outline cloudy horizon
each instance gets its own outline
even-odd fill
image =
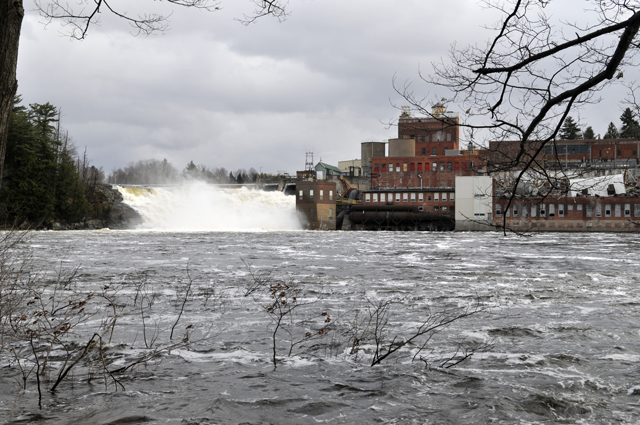
[[[247,27],[235,20],[250,12],[251,2],[222,3],[222,11],[207,12],[155,2],[145,6],[147,12],[170,12],[170,30],[162,35],[132,37],[130,26],[105,13],[101,25],[91,26],[87,39],[78,42],[60,34],[65,29],[55,22],[47,26],[28,2],[22,29],[18,68],[19,93],[26,104],[49,102],[62,109],[62,124],[80,151],[86,148],[93,165],[103,166],[107,173],[137,160],[166,158],[180,171],[189,161],[212,168],[224,167],[230,170],[253,167],[268,172],[303,170],[306,151],[314,151],[314,160],[332,163],[359,158],[361,141],[394,138],[397,129],[387,124],[397,119],[403,100],[394,90],[393,82],[413,81],[415,90],[435,99],[443,95],[421,84],[418,73],[430,70],[430,64],[446,56],[452,43],[463,45],[486,42],[493,33],[482,26],[491,25],[499,16],[480,7],[476,1],[456,0],[446,4],[411,0],[400,3],[326,0],[290,3],[291,16],[281,24],[268,16]],[[609,121],[618,122],[624,92],[618,89],[607,95],[600,105],[571,115],[603,135]]]

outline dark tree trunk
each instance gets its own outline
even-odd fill
[[[16,73],[18,54],[19,39],[24,12],[22,0],[0,0],[0,184],[1,186],[4,169],[4,163],[6,150],[8,129],[9,121],[14,97],[17,91],[17,82]]]

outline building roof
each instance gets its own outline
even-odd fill
[[[337,167],[327,164],[323,162],[320,162],[317,164],[323,167],[327,170],[336,171],[334,172],[341,173],[341,170]]]

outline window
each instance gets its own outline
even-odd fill
[[[432,199],[431,195],[428,195],[428,201],[431,201]]]
[[[640,217],[640,204],[634,204],[634,217]]]
[[[495,214],[496,216],[500,216],[502,213],[501,209],[501,205],[500,204],[496,204],[495,210]]]
[[[536,217],[537,213],[537,209],[536,205],[532,205],[531,208],[531,217]]]
[[[386,195],[385,193],[381,193],[380,196],[380,202],[382,203],[386,203]]]
[[[370,202],[371,200],[371,194],[367,193],[365,195],[365,202]]]
[[[439,201],[439,193],[434,193],[434,201],[437,201],[435,202]]]
[[[379,172],[379,166],[380,165],[376,164],[374,166],[374,172]]]
[[[408,193],[403,193],[403,202],[408,202]]]
[[[442,195],[441,197],[443,202],[446,202],[447,200],[447,193],[443,193],[440,195]]]
[[[600,204],[596,204],[596,207],[595,216],[599,218],[600,217],[602,217],[602,205]]]
[[[319,192],[319,199],[322,201],[324,198],[324,192],[325,191],[321,190]]]
[[[515,217],[519,216],[519,213],[520,209],[519,205],[515,204],[514,203],[513,210],[513,216]]]
[[[421,155],[426,155],[426,148],[422,148],[421,151]]]
[[[410,166],[410,171],[415,171],[415,163],[411,163]]]
[[[424,195],[423,193],[419,193],[418,196],[418,200],[419,202],[423,202],[424,200]]]
[[[587,218],[591,218],[593,215],[593,209],[591,204],[587,204],[589,205],[586,205],[586,216]]]
[[[400,202],[400,195],[401,197],[400,193],[396,193],[395,200],[396,202]]]
[[[373,195],[373,202],[376,203],[378,202],[378,195],[379,194],[375,193]]]
[[[549,204],[548,209],[549,207],[549,217],[555,217],[555,204]]]
[[[303,190],[300,190],[299,193],[299,199],[302,200],[303,198]]]
[[[564,206],[563,204],[559,204],[558,207],[558,217],[564,217]]]
[[[567,204],[567,210],[569,211],[573,211],[574,207],[574,205],[573,204],[569,204],[568,206]]]
[[[459,171],[460,169],[460,163],[456,162],[454,165],[454,169],[455,171]]]
[[[434,156],[437,155],[437,148],[435,147],[432,148],[432,154],[430,155]]]
[[[614,216],[618,218],[621,217],[621,204],[616,204],[614,207]]]
[[[332,202],[333,198],[333,190],[330,190],[329,193],[329,200],[331,200]]]
[[[605,217],[611,217],[611,205],[607,204],[606,206],[605,204]]]
[[[447,171],[450,172],[452,171],[452,164],[451,162],[447,162]]]
[[[333,209],[331,208],[329,208],[329,218],[333,218]]]
[[[437,163],[434,162],[432,165],[432,171],[435,171],[433,172],[437,171]]]
[[[393,164],[391,163],[389,163],[389,167],[388,171],[391,172],[393,172],[394,168],[393,169]]]
[[[467,171],[468,167],[468,165],[465,161],[465,163],[462,163],[462,167],[463,171]]]
[[[522,217],[528,217],[528,206],[526,205],[522,205],[521,209]]]
[[[631,205],[629,204],[625,204],[624,211],[624,217],[631,217]]]
[[[455,199],[455,192],[454,194],[453,192],[449,194],[449,199],[450,201],[454,201]]]
[[[622,156],[622,153],[620,149],[617,150],[617,155],[618,157]]]
[[[425,171],[429,171],[430,165],[429,163],[425,163]]]
[[[403,163],[403,172],[407,172],[408,170],[407,163]]]
[[[445,167],[445,163],[444,162],[440,162],[439,170],[442,171],[444,171]]]
[[[418,167],[417,171],[420,172],[422,171],[422,163],[418,163],[418,165],[417,163]]]
[[[314,191],[313,190],[309,190],[309,198],[312,199],[313,199],[314,195]]]
[[[382,172],[386,172],[387,171],[386,164],[385,162],[383,165],[382,163]]]
[[[547,207],[543,204],[542,206],[541,204],[540,211],[540,217],[542,217],[546,216],[546,208],[544,207]]]
[[[442,211],[446,211],[447,209],[446,205],[445,207],[444,205],[442,208]]]
[[[415,193],[411,193],[411,202],[415,202],[416,200],[416,195]]]
[[[583,210],[583,206],[582,204],[578,204],[577,207],[577,211],[581,211]]]
[[[444,147],[444,150],[445,156],[447,151],[448,151],[448,147]]]
[[[400,172],[400,163],[396,163],[396,172]]]

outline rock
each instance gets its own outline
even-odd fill
[[[143,220],[139,213],[129,206],[123,203],[123,199],[122,194],[110,185],[97,185],[95,191],[104,197],[107,205],[108,211],[105,212],[103,222],[105,227],[112,229],[131,229],[143,223]]]

